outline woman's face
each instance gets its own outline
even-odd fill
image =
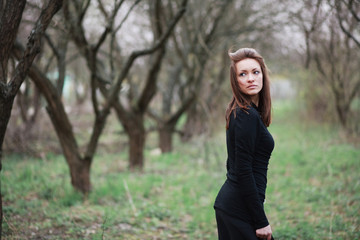
[[[240,61],[235,64],[237,72],[237,79],[240,89],[240,91],[244,94],[251,96],[251,99],[257,101],[258,94],[261,90],[263,86],[263,76],[260,65],[256,60],[249,58],[247,58]]]

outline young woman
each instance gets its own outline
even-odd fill
[[[267,218],[265,214],[263,204],[265,200],[265,195],[267,180],[267,172],[270,156],[274,147],[274,141],[267,129],[271,122],[271,103],[268,71],[263,58],[256,50],[249,48],[242,48],[234,52],[229,52],[229,56],[231,60],[230,75],[230,79],[233,95],[232,99],[229,104],[226,111],[226,131],[227,151],[228,155],[226,164],[227,172],[227,178],[218,194],[214,205],[216,216],[219,240],[252,240],[263,239],[272,240],[272,231]]]

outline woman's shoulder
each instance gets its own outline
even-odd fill
[[[241,108],[239,107],[235,109],[234,110],[231,115],[230,120],[229,128],[238,127],[242,128],[240,129],[245,129],[252,130],[258,126],[259,126],[261,119],[260,115],[259,114],[255,108],[251,106],[250,106],[246,108]]]
[[[256,131],[256,130],[260,124],[261,119],[259,114],[255,108],[251,106],[250,106],[246,108],[238,108],[234,109],[234,110],[231,117],[229,127],[230,131],[238,129],[243,134],[251,134]]]
[[[233,116],[236,118],[243,119],[243,120],[247,119],[250,120],[261,119],[260,116],[260,115],[256,108],[250,105],[245,108],[237,107],[233,113]]]

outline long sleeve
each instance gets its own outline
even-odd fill
[[[233,164],[233,168],[231,172],[233,172],[238,182],[237,186],[246,206],[247,207],[257,229],[267,226],[269,223],[265,214],[259,195],[254,176],[253,168],[253,164],[256,146],[258,141],[260,124],[261,119],[256,110],[250,109],[247,113],[241,110],[237,111],[237,115],[233,121],[233,128],[235,147],[235,158]]]
[[[267,173],[269,160],[274,147],[274,141],[271,135],[262,121],[260,115],[255,107],[251,106],[246,110],[236,109],[230,116],[229,127],[226,132],[227,152],[227,159],[226,163],[227,171],[227,178],[225,182],[222,186],[217,196],[213,207],[222,211],[229,215],[249,223],[256,229],[262,228],[268,225],[269,223],[264,211],[263,204],[265,197],[267,182]]]

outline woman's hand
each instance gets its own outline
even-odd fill
[[[262,239],[271,240],[272,232],[270,225],[267,226],[256,230],[256,235],[257,237]]]

